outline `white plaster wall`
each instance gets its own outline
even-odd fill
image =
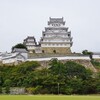
[[[69,44],[41,44],[41,47],[71,47],[71,45]]]
[[[100,55],[93,55],[93,58],[96,59],[100,59]]]
[[[70,42],[70,39],[60,39],[54,38],[56,39],[44,39],[43,42],[55,42],[59,43],[60,42],[65,43],[67,42],[65,41]]]
[[[27,49],[30,50],[34,50],[35,48],[35,46],[27,46]]]
[[[3,64],[12,63],[16,62],[16,58],[8,58],[10,59],[6,59],[2,60],[2,62]]]
[[[28,53],[21,53],[21,56],[22,54],[25,58],[25,61],[28,57]]]
[[[26,45],[35,45],[35,43],[26,43]]]
[[[26,60],[31,61],[48,61],[54,58],[57,58],[59,60],[68,60],[66,59],[70,60],[72,59],[72,60],[76,59],[77,61],[78,59],[82,60],[80,59],[85,60],[90,60],[89,56],[67,56],[65,57],[54,57],[42,58],[29,59]]]

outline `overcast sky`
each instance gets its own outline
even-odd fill
[[[49,17],[57,18],[60,17],[64,17],[64,19],[66,22],[66,26],[69,27],[69,32],[70,30],[73,38],[73,41],[72,52],[81,52],[81,51],[86,49],[92,51],[99,52],[100,50],[100,0],[0,0],[0,52],[4,52],[6,51],[10,52],[12,47],[13,46],[18,43],[19,43],[23,42],[23,38],[24,39],[28,36],[35,36],[38,42],[42,34],[42,32],[47,25],[47,21],[49,20]]]

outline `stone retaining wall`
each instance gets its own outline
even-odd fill
[[[66,53],[69,54],[71,53],[71,49],[66,47],[43,47],[41,48],[43,53],[53,53],[66,54]]]
[[[64,63],[68,61],[73,61],[84,66],[85,68],[89,69],[94,72],[98,72],[97,71],[92,64],[90,60],[77,59],[71,59],[73,60],[69,59],[71,60],[59,60]],[[49,61],[40,61],[42,68],[46,68],[50,67],[49,63],[51,62]]]

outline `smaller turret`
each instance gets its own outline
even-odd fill
[[[25,39],[24,38],[23,44],[28,48],[26,49],[30,52],[28,53],[31,53],[35,52],[35,49],[37,44],[36,40],[34,36],[29,36]]]

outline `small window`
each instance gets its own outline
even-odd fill
[[[44,50],[42,50],[42,53],[44,53]]]
[[[53,53],[56,53],[56,50],[53,50]]]
[[[33,50],[33,53],[35,53],[35,50]]]
[[[58,24],[55,25],[58,26]]]
[[[70,34],[67,35],[70,37]]]

